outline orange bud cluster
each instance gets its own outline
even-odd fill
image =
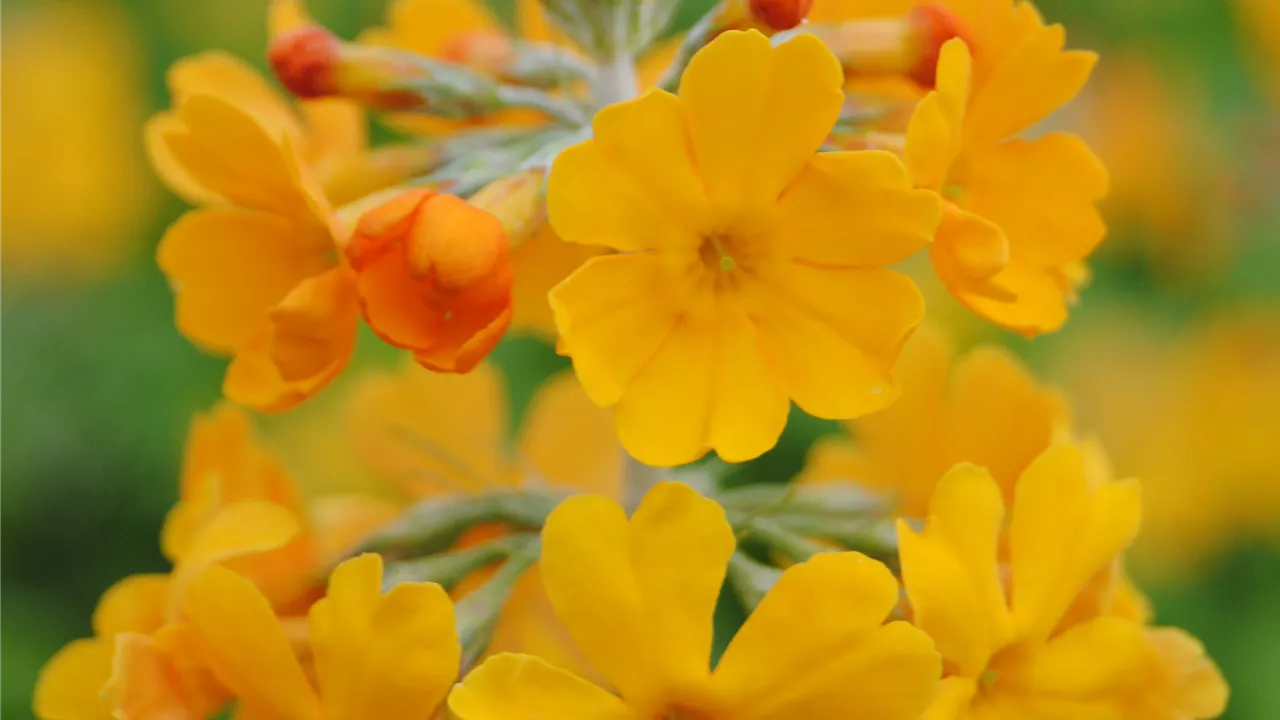
[[[457,197],[424,189],[409,191],[362,215],[345,252],[357,277],[357,286],[365,319],[376,334],[390,344],[413,351],[419,363],[439,372],[468,372],[495,347],[511,320],[511,271],[506,234],[497,218]]]

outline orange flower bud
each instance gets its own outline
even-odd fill
[[[935,82],[937,65],[942,46],[950,39],[959,37],[972,48],[972,40],[967,28],[956,14],[941,4],[927,3],[918,6],[912,11],[909,22],[913,33],[916,63],[908,72],[908,76],[923,87],[933,88]]]
[[[441,59],[467,66],[494,77],[504,77],[517,55],[511,39],[507,34],[492,32],[471,32],[458,34],[446,44],[441,54]]]
[[[306,25],[282,34],[273,40],[268,47],[268,61],[273,71],[284,87],[296,97],[307,99],[327,97],[337,93],[336,69],[342,46],[341,41],[327,29],[313,25]]]
[[[419,363],[438,372],[468,372],[494,348],[510,322],[512,273],[508,253],[508,241],[498,219],[457,197],[422,189],[409,191],[369,211],[361,217],[345,250],[357,277],[357,286],[365,319],[376,334],[390,344],[413,351]]]
[[[792,29],[805,20],[813,5],[813,0],[750,0],[749,5],[752,16],[773,31],[782,31]]]

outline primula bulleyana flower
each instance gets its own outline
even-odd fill
[[[1019,479],[1007,532],[1003,538],[1004,506],[999,488],[988,472],[969,463],[956,466],[938,484],[924,531],[917,533],[900,520],[899,537],[903,576],[914,623],[935,639],[946,670],[939,696],[926,716],[929,720],[1017,718],[1029,720],[1088,717],[1127,718],[1200,718],[1202,714],[1167,714],[1158,708],[1168,673],[1178,671],[1163,656],[1175,662],[1181,650],[1159,646],[1170,638],[1151,640],[1141,624],[1117,615],[1099,614],[1066,622],[1069,610],[1097,575],[1109,569],[1137,532],[1140,506],[1137,482],[1091,483],[1081,449],[1069,444],[1050,448],[1032,463]],[[1001,564],[1001,544],[1008,542],[1007,589]],[[1164,698],[1169,707],[1183,702]]]
[[[438,194],[428,190],[411,190],[362,215],[345,249],[356,278],[356,283],[365,320],[376,334],[391,345],[411,350],[419,363],[438,372],[469,372],[493,349],[510,323],[512,275],[507,237],[498,218],[455,196]]]
[[[952,39],[943,46],[937,69],[937,89],[919,102],[907,132],[906,160],[917,185],[937,191],[944,198],[944,216],[930,253],[936,273],[960,301],[988,320],[1027,335],[1056,330],[1067,318],[1067,306],[1086,273],[1083,261],[1105,235],[1105,226],[1094,204],[1106,194],[1108,178],[1105,168],[1079,137],[1054,131],[1033,140],[1011,139],[1071,99],[1082,88],[1097,57],[1090,52],[1062,50],[1064,35],[1061,25],[1045,26],[1032,4],[1004,1],[1008,11],[987,9],[981,17],[1004,22],[998,33],[975,29],[976,65],[964,40]]]
[[[86,1],[14,6],[3,22],[3,82],[5,92],[2,121],[3,144],[0,216],[4,229],[3,256],[6,282],[18,286],[28,275],[64,281],[100,277],[119,266],[131,249],[141,227],[152,214],[156,192],[138,152],[137,126],[146,113],[146,94],[142,79],[149,76],[135,31],[124,8]]]
[[[621,443],[638,459],[657,466],[687,463],[713,448],[729,462],[754,458],[774,445],[786,421],[790,399],[811,414],[827,418],[852,418],[887,406],[896,394],[891,368],[901,345],[924,311],[919,292],[908,277],[883,269],[925,245],[940,216],[936,199],[910,187],[902,163],[886,152],[816,153],[840,112],[842,76],[837,62],[815,37],[800,36],[775,48],[759,32],[730,31],[696,54],[684,75],[679,97],[653,89],[638,99],[604,108],[594,119],[594,139],[564,151],[553,164],[548,194],[550,220],[559,235],[569,242],[609,245],[622,253],[591,259],[549,295],[563,344],[588,395],[600,406],[612,406]]]
[[[812,449],[801,482],[854,479],[896,497],[900,514],[923,518],[938,481],[952,466],[966,461],[988,469],[998,484],[1007,503],[1012,500],[1015,481],[1031,461],[1053,443],[1068,436],[1072,418],[1065,400],[1058,391],[1039,385],[1022,364],[1006,350],[997,346],[979,346],[957,360],[945,335],[936,326],[925,325],[907,342],[895,370],[902,391],[898,401],[884,410],[845,424],[855,443],[846,438],[823,438]]]
[[[681,483],[659,483],[647,495],[629,522],[618,504],[601,497],[571,497],[552,513],[543,531],[543,574],[551,601],[583,652],[617,695],[532,656],[496,655],[468,675],[449,698],[450,709],[463,720],[503,720],[516,717],[576,717],[608,720],[635,718],[699,718],[705,720],[778,720],[802,717],[917,718],[932,695],[938,672],[938,658],[924,634],[903,622],[883,623],[898,601],[898,585],[885,566],[854,552],[822,554],[788,569],[743,625],[713,671],[708,666],[712,640],[712,617],[735,540],[722,508]]]
[[[313,605],[308,616],[308,641],[315,674],[311,676],[295,655],[289,638],[267,601],[250,581],[223,567],[210,567],[195,580],[184,602],[184,615],[194,648],[238,703],[237,715],[300,720],[379,718],[432,718],[458,673],[460,651],[452,605],[443,589],[432,583],[402,583],[382,593],[382,558],[371,553],[343,562],[331,574],[327,596]]]
[[[152,154],[165,179],[185,177],[197,188],[223,198],[219,203],[187,213],[168,229],[158,249],[158,261],[174,289],[178,328],[190,339],[209,351],[234,356],[224,379],[224,393],[234,401],[263,410],[286,410],[319,390],[344,369],[354,345],[359,314],[351,271],[338,262],[333,225],[325,198],[283,130],[258,119],[253,98],[177,92],[177,109],[156,121],[168,155]],[[177,67],[174,77],[192,78],[195,88],[222,82],[240,89],[245,77],[234,60],[219,56],[202,56]]]

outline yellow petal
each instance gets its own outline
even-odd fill
[[[1063,286],[1059,271],[1055,268],[1041,268],[1014,263],[984,282],[995,284],[995,292],[983,287],[961,286],[951,288],[958,299],[977,314],[996,324],[1027,336],[1031,336],[1060,329],[1068,317],[1067,303],[1073,292]]]
[[[530,655],[500,654],[487,660],[464,678],[449,696],[449,709],[461,720],[514,720],[526,718],[556,718],[560,720],[627,720],[633,717],[631,711],[616,697],[570,673],[548,664],[539,658]]]
[[[1097,59],[1096,53],[1081,51],[1062,51],[1066,35],[1060,24],[1039,28],[1028,34],[1012,47],[996,68],[976,87],[969,105],[964,132],[969,141],[978,144],[987,144],[1013,136],[1046,117],[1077,94],[1086,81]]]
[[[165,111],[156,114],[148,119],[144,127],[144,138],[147,157],[156,173],[167,186],[189,204],[200,205],[226,202],[220,196],[197,181],[177,159],[170,150],[166,139],[168,135],[185,133],[185,126],[175,112]]]
[[[295,286],[269,313],[272,329],[270,353],[271,359],[285,381],[292,382],[305,381],[318,376],[334,373],[334,367],[344,368],[354,348],[360,314],[354,278],[347,267],[338,266],[322,274],[308,278]]]
[[[1091,492],[1078,446],[1068,444],[1047,449],[1024,472],[1017,485],[1009,535],[1012,567],[1011,605],[1020,634],[1041,640],[1047,637],[1090,578],[1126,548],[1137,533],[1140,511],[1139,485],[1134,481],[1111,483]]]
[[[686,110],[694,158],[712,204],[722,219],[735,218],[774,201],[795,178],[824,141],[838,117],[843,101],[843,75],[838,61],[816,37],[802,34],[776,47],[757,31],[730,31],[722,34],[693,56],[681,80],[680,99]]]
[[[964,182],[963,207],[996,224],[1009,239],[1011,260],[1038,266],[1063,266],[1084,259],[1102,240],[1106,232],[1105,224],[1095,204],[1105,196],[1108,188],[1108,175],[1105,167],[1080,138],[1066,133],[1051,133],[1031,141],[1013,140],[986,151],[974,159],[973,171]]]
[[[310,516],[313,526],[317,567],[330,567],[345,556],[357,543],[374,531],[390,523],[400,515],[401,509],[397,504],[380,497],[352,493],[318,497],[310,506]]]
[[[306,230],[280,216],[237,209],[213,209],[188,212],[168,229],[157,251],[157,260],[175,291],[176,319],[179,330],[194,342],[213,352],[231,353],[265,323],[270,309],[301,281],[325,268],[327,263],[323,248],[307,240]]]
[[[1229,690],[1220,670],[1206,654],[1202,644],[1184,631],[1174,628],[1154,628],[1146,630],[1147,642],[1154,654],[1154,675],[1143,698],[1152,718],[1216,718],[1226,711]]]
[[[997,568],[998,547],[1004,512],[999,489],[985,470],[966,463],[954,467],[939,483],[930,504],[928,521],[923,533],[914,533],[905,522],[899,520],[898,533],[904,585],[911,602],[914,623],[933,637],[942,656],[968,678],[979,676],[991,657],[1013,638],[1013,627]]]
[[[380,555],[366,554],[340,564],[332,575],[328,597],[313,606],[309,619],[314,657],[327,717],[350,720],[373,717],[393,719],[427,717],[441,703],[457,676],[460,653],[452,605],[441,586],[431,583],[400,583],[383,596],[381,592],[382,564]]]
[[[573,358],[575,371],[591,401],[603,407],[614,405],[637,374],[670,333],[683,309],[670,287],[670,280],[659,257],[649,252],[592,258],[550,292],[548,299],[555,313],[557,327]]]
[[[100,694],[112,674],[113,643],[97,639],[85,639],[71,642],[58,651],[42,668],[34,690],[34,713],[42,720],[111,720],[112,715]]]
[[[219,681],[228,688],[247,710],[293,720],[309,720],[321,717],[320,701],[310,686],[285,633],[267,601],[246,578],[217,565],[208,567],[192,582],[183,604],[184,615],[194,630],[194,640],[204,660]]]
[[[230,505],[219,512],[196,536],[189,551],[174,569],[169,597],[171,615],[181,605],[190,585],[207,567],[239,557],[281,548],[296,535],[299,529],[297,519],[292,512],[274,503],[259,501],[244,501]]]
[[[781,371],[770,355],[765,341],[746,313],[739,308],[730,307],[720,310],[715,322],[714,357],[712,362],[710,408],[708,419],[707,442],[725,462],[742,462],[757,457],[775,446],[786,424],[790,407]]]
[[[560,239],[547,223],[539,233],[510,251],[514,277],[511,291],[513,308],[512,331],[527,331],[552,341],[556,335],[555,320],[547,295],[555,287],[589,259],[603,253],[605,249],[567,243]]]
[[[819,717],[832,708],[858,708],[859,717],[882,719],[917,718],[927,704],[940,673],[940,661],[926,634],[903,623],[881,626],[899,599],[897,583],[887,568],[857,552],[825,553],[787,569],[734,637],[713,676],[728,715],[737,720],[785,720],[790,718]]]
[[[901,161],[884,151],[822,152],[809,159],[793,182],[784,190],[779,201],[779,222],[775,240],[801,261],[824,265],[855,266],[881,266],[900,262],[928,244],[939,222],[941,214],[938,198],[925,190],[912,190],[910,180]]]
[[[1139,691],[1144,680],[1143,664],[1147,656],[1145,637],[1140,626],[1113,618],[1101,618],[1072,628],[1052,639],[1032,656],[1018,679],[1023,689],[1019,717],[1130,718],[1124,710],[1130,696]]]
[[[927,94],[917,105],[908,124],[905,157],[906,163],[917,186],[941,191],[944,187],[951,165],[962,148],[962,125],[969,96],[972,62],[968,49],[963,40],[954,37],[942,46],[937,67],[936,90]]]
[[[394,373],[368,375],[352,390],[348,419],[357,453],[371,468],[412,498],[441,493],[479,492],[508,484],[506,463],[500,451],[507,422],[507,399],[502,377],[494,366],[483,363],[467,375],[432,373],[414,363],[406,363]]]
[[[606,245],[625,252],[657,248],[696,249],[700,232],[707,226],[705,194],[689,153],[686,123],[679,100],[662,90],[651,90],[639,98],[606,107],[593,120],[594,139],[565,150],[554,161],[547,185],[547,215],[558,236],[569,242],[591,245]]]
[[[396,0],[387,10],[389,32],[385,31],[382,39],[385,44],[391,44],[429,56],[439,56],[454,38],[463,33],[501,32],[502,24],[488,9],[484,3],[473,0]]]
[[[277,333],[274,325],[264,326],[241,345],[228,367],[223,382],[223,394],[229,400],[262,412],[279,412],[293,408],[325,387],[344,370],[354,348],[356,327],[350,322],[350,317],[340,317],[350,308],[336,307],[337,317],[333,327],[324,332],[334,332],[334,336],[321,344],[329,345],[317,357],[321,366],[316,373],[291,381],[284,378],[272,355]]]
[[[661,703],[673,688],[694,689],[706,683],[712,633],[711,618],[735,539],[720,507],[681,483],[661,483],[648,493],[628,526],[620,506],[604,498],[587,496],[570,497],[551,514],[543,531],[542,571],[552,603],[588,660],[631,704]]]
[[[273,135],[246,110],[216,96],[199,93],[187,99],[177,110],[183,128],[165,135],[169,151],[197,183],[238,205],[252,209],[274,212],[297,218],[311,217],[310,199],[298,179],[299,169],[283,134]]]
[[[644,463],[657,466],[673,466],[697,460],[710,448],[708,429],[711,418],[713,367],[715,348],[714,327],[687,315],[675,325],[660,346],[653,351],[628,385],[625,393],[615,406],[614,417],[619,440],[632,456]],[[580,352],[574,343],[571,348],[577,358]]]
[[[296,137],[301,135],[297,117],[282,95],[275,90],[261,74],[245,61],[231,54],[219,51],[207,51],[175,61],[165,76],[176,107],[180,107],[190,98],[197,95],[214,96],[246,113],[259,123],[268,135],[278,140],[286,134]]]
[[[876,268],[839,269],[795,263],[774,268],[762,279],[768,289],[762,291],[768,299],[760,305],[757,324],[769,348],[784,370],[789,395],[802,409],[815,416],[832,419],[854,418],[886,407],[898,392],[891,371],[902,344],[923,315],[923,302],[919,291],[907,276]]]
[[[147,720],[151,718],[195,718],[197,709],[189,705],[176,670],[165,654],[148,635],[128,632],[122,634],[116,639],[112,675],[103,695],[110,700],[116,720]]]
[[[140,574],[127,577],[117,582],[103,594],[94,612],[93,625],[95,636],[109,642],[116,634],[127,632],[150,634],[159,629],[165,622],[165,601],[170,585],[168,576],[161,574]]]
[[[950,288],[967,288],[974,292],[993,293],[991,284],[987,281],[1009,265],[1011,252],[1009,239],[1001,227],[988,219],[948,203],[945,207],[942,221],[938,228],[934,243],[930,248],[930,259],[939,278]],[[1008,301],[1012,296],[999,295]]]
[[[952,401],[948,417],[956,456],[987,469],[1000,487],[1005,503],[1011,505],[1017,479],[1032,461],[1054,442],[1071,426],[1071,415],[1067,402],[1057,390],[1039,385],[1019,360],[1004,348],[985,344],[973,349],[956,364],[953,380]]]
[[[519,438],[519,446],[522,456],[531,462],[537,476],[551,485],[577,492],[587,492],[617,499],[621,497],[623,454],[615,434],[610,412],[591,403],[573,373],[563,373],[544,382],[532,399],[526,411]]]
[[[937,694],[927,710],[920,720],[960,720],[965,717],[968,709],[977,691],[977,685],[974,679],[955,676],[943,678],[939,685]]]

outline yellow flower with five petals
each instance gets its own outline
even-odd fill
[[[569,498],[551,514],[543,531],[543,572],[550,599],[580,648],[617,695],[530,655],[496,655],[471,672],[449,697],[449,708],[462,720],[506,720],[510,718],[569,717],[605,720],[696,718],[700,720],[786,720],[819,717],[855,717],[865,720],[917,719],[933,693],[939,671],[938,657],[923,633],[903,622],[884,623],[898,601],[898,584],[886,567],[856,552],[826,553],[788,569],[736,634],[714,671],[709,668],[714,610],[735,541],[722,508],[681,483],[661,483],[649,492],[629,521],[616,503],[597,495]]]
[[[773,446],[786,423],[790,398],[808,413],[825,418],[850,418],[884,408],[896,394],[891,370],[902,343],[922,317],[922,296],[909,278],[885,269],[926,245],[940,217],[939,206],[931,193],[912,189],[900,160],[884,151],[817,153],[840,112],[842,75],[838,62],[816,38],[801,35],[775,48],[758,31],[723,33],[692,59],[677,96],[658,90],[602,110],[595,118],[593,139],[564,151],[555,161],[549,181],[547,210],[556,233],[569,242],[608,245],[620,253],[591,259],[549,294],[563,346],[591,400],[613,410],[622,445],[639,460],[656,466],[690,462],[713,448],[728,462],[754,458]]]

